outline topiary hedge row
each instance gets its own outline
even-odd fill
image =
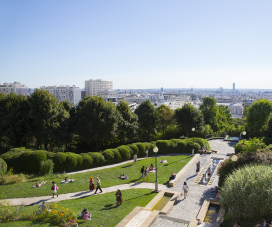
[[[61,172],[65,171],[68,172],[102,166],[105,165],[117,163],[131,159],[134,155],[136,153],[139,158],[146,156],[145,150],[149,150],[149,156],[154,156],[153,148],[157,146],[159,150],[158,154],[191,153],[194,146],[196,153],[203,146],[208,150],[210,150],[209,144],[205,139],[195,138],[195,144],[193,145],[193,139],[183,139],[161,140],[149,142],[128,144],[120,146],[114,149],[107,149],[102,152],[93,152],[78,154],[70,152],[59,152],[57,153],[40,150],[30,150],[23,148],[12,149],[0,157],[6,162],[8,167],[12,167],[16,173],[38,174],[41,168],[41,163],[49,159],[53,160],[54,166],[54,172]]]

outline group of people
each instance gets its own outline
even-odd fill
[[[146,177],[148,181],[148,177],[147,173],[148,171],[147,170],[148,168],[144,166],[141,168],[141,174],[143,174],[139,177],[144,179],[142,180],[144,181]]]
[[[96,189],[94,194],[96,194],[98,189],[99,189],[101,193],[103,192],[101,188],[101,182],[99,178],[97,177],[96,185]],[[93,191],[95,189],[94,185],[94,181],[92,177],[90,177],[90,183],[89,187],[90,191]]]

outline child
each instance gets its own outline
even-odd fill
[[[88,212],[87,210],[84,214],[83,218],[84,220],[84,222],[86,222],[88,218]]]

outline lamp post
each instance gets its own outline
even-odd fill
[[[194,155],[194,134],[195,128],[192,128],[193,136],[193,143],[192,156]]]
[[[233,171],[235,168],[235,163],[238,159],[238,157],[236,155],[232,155],[231,159],[233,162]]]
[[[243,136],[246,136],[246,131],[244,131],[242,132]]]
[[[156,173],[155,189],[155,192],[158,192],[158,187],[157,174],[158,170],[157,165],[157,159],[158,147],[154,147],[153,150],[153,151],[155,154],[155,159]]]

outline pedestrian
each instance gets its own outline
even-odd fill
[[[135,153],[134,158],[134,165],[137,161],[137,153]]]
[[[145,172],[144,165],[141,169],[141,172],[142,176],[141,174],[140,178],[144,178],[144,170]]]
[[[147,166],[144,171],[144,177],[143,181],[146,177],[148,181],[147,168]]]
[[[211,170],[212,169],[208,168],[208,176],[209,180],[211,176]]]
[[[53,184],[51,188],[53,194],[53,198],[52,196],[53,199],[56,194],[58,198],[58,196],[57,192],[58,188],[54,181],[51,183]]]
[[[196,173],[197,175],[200,171],[200,162],[199,160],[196,164]]]
[[[116,205],[117,207],[122,204],[123,200],[122,198],[122,194],[120,190],[118,189],[115,195],[116,197]]]
[[[184,194],[184,199],[186,199],[186,198],[189,188],[186,182],[185,181],[183,186]]]
[[[101,193],[103,192],[101,188],[101,183],[99,178],[97,176],[97,185],[96,190],[94,194],[96,194],[97,190],[99,189]]]
[[[92,177],[90,177],[90,183],[89,187],[90,191],[93,191],[94,189],[94,181]]]
[[[149,152],[147,148],[145,152],[146,154],[146,160],[148,157],[148,152]]]

